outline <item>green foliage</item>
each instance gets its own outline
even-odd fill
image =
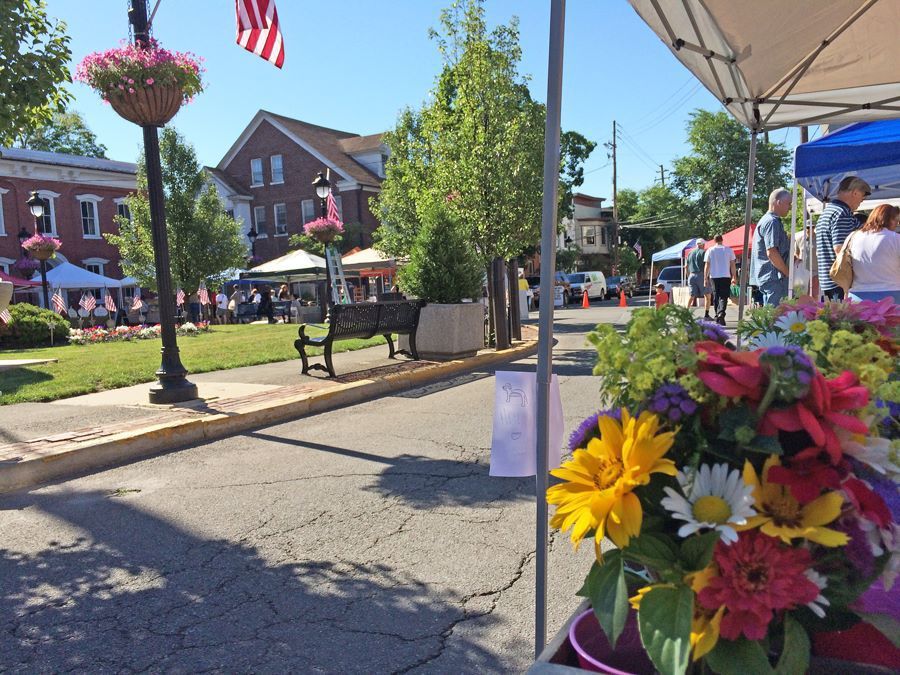
[[[531,98],[526,78],[517,71],[521,56],[517,19],[487,31],[482,0],[461,0],[441,13],[441,32],[431,31],[444,61],[428,102],[420,110],[404,109],[394,130],[385,135],[384,142],[391,149],[381,193],[373,199],[373,208],[381,220],[378,247],[395,256],[409,256],[425,212],[439,203],[447,203],[483,267],[496,257],[512,258],[540,240],[540,233],[545,107]],[[563,193],[569,191],[583,180],[580,167],[594,145],[578,133],[565,134],[561,165]],[[570,195],[562,197],[567,205]]]
[[[746,182],[750,143],[750,132],[724,111],[714,113],[702,110],[692,112],[687,127],[690,155],[674,160],[673,181],[674,191],[687,203],[697,232],[703,232],[709,237],[743,224],[746,199]],[[783,144],[766,143],[758,136],[756,167],[754,182],[754,219],[767,210],[769,193],[776,188],[786,186],[791,179],[787,169],[791,154]]]
[[[628,591],[625,581],[623,561],[621,551],[614,550],[606,554],[602,563],[595,562],[590,571],[584,585],[583,594],[590,599],[595,615],[610,644],[614,647],[624,628],[629,610]]]
[[[719,639],[714,647],[705,657],[708,664],[712,670],[720,675],[746,675],[750,673],[757,675],[774,675],[774,671],[769,662],[765,651],[760,643],[740,637],[736,640]]]
[[[189,292],[196,290],[202,281],[212,288],[226,279],[225,271],[245,266],[247,251],[238,224],[224,212],[223,204],[201,168],[193,148],[173,129],[165,128],[162,134],[160,145],[167,231],[173,283]],[[104,234],[105,238],[119,248],[124,273],[136,277],[143,287],[155,288],[156,282],[145,165],[138,161],[138,191],[126,199],[133,219],[116,218],[120,234]]]
[[[634,276],[640,268],[642,264],[638,258],[636,253],[630,245],[624,245],[619,248],[619,258],[618,271],[620,275],[630,276]]]
[[[562,131],[560,141],[560,153],[561,165],[558,216],[560,220],[574,215],[573,195],[574,189],[583,184],[584,178],[583,165],[596,146],[595,142],[589,140],[580,133],[573,131]]]
[[[623,240],[623,246],[620,250],[620,257],[625,248],[631,248],[636,241],[640,241],[646,257],[652,253],[697,234],[698,228],[692,217],[689,204],[671,189],[660,185],[655,185],[639,191],[627,188],[619,190],[617,194],[619,222],[625,224],[621,229]],[[628,223],[649,223],[644,227],[632,227]]]
[[[653,663],[662,675],[680,675],[686,671],[690,655],[690,638],[694,599],[691,589],[683,585],[672,586],[655,586],[641,598],[638,622],[642,642]]]
[[[576,245],[572,244],[565,248],[557,250],[556,255],[556,269],[567,273],[575,271],[576,265],[581,255],[581,249]]]
[[[45,0],[4,0],[0,5],[0,146],[12,146],[20,135],[49,121],[53,112],[62,112],[71,95],[61,86],[70,80],[68,65],[71,54],[69,46],[70,39],[65,33],[65,23],[48,19]]]
[[[438,206],[425,214],[425,219],[417,235],[409,256],[409,263],[399,270],[399,280],[402,288],[417,297],[436,303],[457,303],[464,299],[474,299],[480,297],[483,272],[481,265],[468,244],[459,226],[447,209]]]
[[[806,632],[799,622],[789,614],[784,615],[784,638],[781,650],[781,655],[775,668],[777,675],[791,675],[795,673],[804,673],[808,670],[810,659],[810,641]]]
[[[49,120],[39,126],[22,131],[16,141],[16,147],[90,157],[106,158],[106,147],[98,142],[96,135],[89,129],[81,115],[76,112],[54,112]]]
[[[53,334],[53,341],[57,344],[65,344],[69,329],[69,322],[58,314],[51,310],[45,309],[26,303],[17,303],[9,306],[11,320],[8,325],[0,324],[0,340],[4,347],[33,347],[51,344],[51,326]]]

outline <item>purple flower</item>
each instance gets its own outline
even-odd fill
[[[697,321],[698,325],[701,329],[703,336],[707,339],[722,344],[726,344],[729,338],[728,334],[723,327],[715,323],[707,321]]]
[[[765,349],[760,357],[760,362],[768,366],[770,379],[777,384],[776,396],[779,400],[790,402],[804,397],[809,392],[809,388],[815,373],[815,368],[810,358],[801,348],[794,346],[773,346]]]
[[[585,419],[570,436],[568,447],[570,452],[574,452],[578,448],[584,448],[591,439],[600,437],[598,422],[598,418],[602,416],[611,417],[617,420],[621,421],[621,409],[615,408],[616,409],[601,410]]]
[[[857,518],[849,514],[845,514],[831,527],[848,535],[849,541],[842,551],[853,568],[857,570],[862,577],[869,577],[875,572],[875,560],[865,533],[859,525]]]
[[[681,421],[685,417],[692,415],[697,411],[698,405],[681,385],[676,383],[669,383],[659,387],[650,398],[646,406],[647,408],[674,423]]]

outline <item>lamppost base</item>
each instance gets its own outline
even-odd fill
[[[150,387],[149,396],[149,402],[152,404],[169,404],[183,402],[196,399],[198,398],[198,390],[196,385],[182,376],[180,377],[162,377]]]

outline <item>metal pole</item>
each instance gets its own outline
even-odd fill
[[[325,291],[324,302],[321,307],[322,313],[322,321],[326,321],[330,312],[333,303],[331,274],[329,260],[329,245],[326,241],[324,248],[326,267]],[[325,198],[320,198],[321,218],[327,218],[327,197]]]
[[[48,290],[48,286],[46,274],[46,260],[42,259],[40,261],[40,267],[42,283],[43,293],[44,309],[50,309]]]
[[[757,133],[754,129],[751,133],[751,141],[748,165],[747,190],[742,257],[741,258],[741,271],[739,289],[739,300],[738,317],[739,323],[743,318],[744,308],[746,301],[747,287],[749,276],[748,261],[749,257],[750,229],[752,214],[752,206],[756,160]],[[740,334],[738,334],[738,346],[740,346]]]
[[[617,123],[613,119],[613,133],[611,146],[612,154],[612,181],[613,203],[613,234],[611,243],[613,254],[613,270],[614,274],[618,274],[619,258],[619,252],[618,248],[619,234],[618,208],[617,197],[617,137],[616,139]]]
[[[555,271],[555,239],[557,220],[558,177],[559,171],[561,99],[565,21],[565,0],[551,0],[544,156],[544,177],[543,186],[540,295],[543,300],[539,308],[539,341],[536,379],[537,397],[536,517],[535,640],[535,656],[539,655],[546,643],[548,512],[546,497],[548,481],[549,416],[553,337],[553,291]]]
[[[149,397],[150,403],[161,404],[174,403],[198,398],[197,386],[186,379],[187,372],[180,359],[176,335],[169,253],[165,217],[165,199],[163,191],[158,135],[156,126],[142,126],[143,134],[151,228],[158,296],[162,347],[160,368],[156,372],[158,381],[150,387]],[[146,46],[149,38],[145,0],[133,0],[129,18],[134,27],[135,44]]]
[[[521,340],[521,309],[519,301],[520,293],[519,289],[518,268],[518,260],[514,258],[507,263],[507,275],[510,292],[510,303],[509,307],[510,323],[510,339]]]
[[[787,261],[789,274],[789,285],[787,297],[793,299],[794,291],[794,260],[796,224],[796,211],[798,191],[797,179],[795,174],[793,183],[791,226],[790,239],[789,260]]]

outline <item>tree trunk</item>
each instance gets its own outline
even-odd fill
[[[511,339],[522,341],[521,320],[521,311],[520,302],[518,260],[513,257],[508,263],[507,277],[510,290],[510,307],[509,311],[510,321],[510,333]]]
[[[506,309],[505,278],[505,265],[502,258],[498,257],[492,261],[493,272],[492,276],[493,286],[493,296],[494,324],[496,339],[496,351],[507,350],[510,346]]]
[[[487,287],[488,328],[488,333],[485,347],[494,347],[495,343],[494,304],[495,293],[494,293],[492,264],[488,264],[486,269]]]

